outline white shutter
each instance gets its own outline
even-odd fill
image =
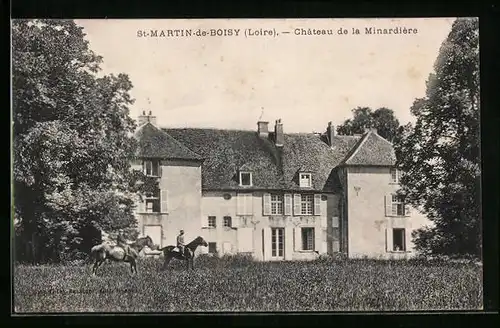
[[[293,209],[293,215],[297,216],[301,215],[301,195],[299,194],[294,194],[293,197],[294,201],[293,202],[294,211]]]
[[[253,213],[253,194],[245,194],[245,198],[244,207],[245,215],[252,215]]]
[[[268,193],[264,193],[263,196],[263,215],[266,216],[267,216],[271,215],[271,195]]]
[[[386,217],[390,217],[393,216],[392,213],[392,194],[386,194],[385,197],[385,215]]]
[[[328,251],[328,244],[327,246],[328,238],[327,230],[326,228],[322,228],[321,238],[321,242],[320,247],[321,245],[320,251],[319,249],[320,254],[326,254]]]
[[[314,250],[317,251],[321,253],[322,235],[322,230],[315,227],[314,230]]]
[[[161,208],[161,212],[163,213],[167,213],[167,199],[168,195],[167,190],[160,190],[160,194]]]
[[[144,213],[145,211],[145,203],[144,199],[139,199],[138,203],[137,204],[137,213]]]
[[[271,229],[270,227],[267,227],[263,228],[263,243],[264,247],[263,258],[265,260],[267,260],[271,258]]]
[[[327,226],[327,220],[326,216],[322,216],[321,218],[320,216],[320,227],[322,228],[326,228]]]
[[[332,219],[332,227],[335,228],[339,228],[339,217],[335,216]]]
[[[302,247],[301,232],[301,228],[299,227],[295,227],[294,230],[294,250],[296,251],[300,251]]]
[[[207,227],[208,227],[208,218],[207,216],[203,216],[202,214],[201,219],[201,226],[202,228]]]
[[[404,212],[405,216],[409,217],[407,216],[411,216],[411,206],[406,204],[404,206],[405,214]]]
[[[321,215],[321,195],[319,194],[315,194],[314,197],[314,215]]]
[[[293,249],[294,251],[293,239],[294,229],[291,227],[286,227],[284,233],[285,231],[284,241],[285,245],[284,246],[284,252],[285,260],[292,260],[293,258]]]
[[[392,252],[393,248],[393,234],[392,227],[388,226],[386,229],[386,251],[388,252]]]
[[[232,217],[231,220],[231,226],[232,228],[236,228],[240,227],[242,218],[238,217]]]
[[[287,216],[288,216],[292,215],[292,195],[290,194],[285,194],[284,197],[284,215]]]
[[[244,215],[245,209],[245,203],[244,194],[237,194],[237,215]]]

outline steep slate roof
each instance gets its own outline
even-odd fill
[[[195,153],[166,133],[152,124],[148,122],[139,127],[136,131],[134,135],[139,144],[137,149],[136,156],[144,158],[180,159],[187,160],[202,160],[201,156]]]
[[[341,165],[356,166],[391,166],[395,164],[396,159],[393,147],[391,143],[379,135],[373,129],[364,134],[357,144],[349,153],[342,162]]]
[[[163,129],[171,136],[196,153],[205,158],[202,167],[202,188],[207,190],[228,189],[245,189],[238,184],[238,171],[243,170],[252,170],[253,189],[262,189],[277,190],[282,189],[299,190],[298,173],[300,169],[311,171],[313,179],[313,190],[334,192],[340,186],[333,168],[339,165],[348,153],[356,144],[360,137],[344,136],[334,136],[333,147],[329,147],[324,141],[323,137],[313,134],[284,134],[284,147],[276,147],[273,141],[273,133],[267,138],[259,137],[256,131],[184,128],[186,129]]]

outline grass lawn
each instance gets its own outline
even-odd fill
[[[143,259],[138,265],[139,275],[130,275],[128,265],[123,263],[105,263],[95,277],[91,276],[90,266],[16,266],[14,277],[14,303],[16,312],[175,312],[198,311],[396,311],[423,310],[474,310],[482,308],[482,268],[473,264],[438,262],[409,261],[343,260],[324,259],[308,262],[255,262],[240,258],[214,258],[204,257],[195,261],[195,271],[186,271],[180,261],[171,262],[167,271],[160,272],[161,260]]]

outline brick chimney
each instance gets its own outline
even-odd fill
[[[335,136],[335,127],[332,123],[331,121],[329,122],[328,123],[327,130],[326,132],[328,145],[331,146],[332,146],[333,137]]]
[[[260,137],[267,138],[269,134],[268,125],[269,122],[263,121],[259,121],[257,122],[258,130],[258,134]]]
[[[156,125],[156,116],[152,116],[152,112],[150,110],[147,115],[145,110],[144,112],[143,110],[142,115],[141,115],[138,117],[137,122],[138,126],[140,126],[148,122],[149,122],[154,125]]]
[[[277,119],[275,125],[275,142],[276,146],[281,147],[284,145],[284,139],[283,124],[281,123],[281,119]]]

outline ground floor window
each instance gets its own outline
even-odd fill
[[[211,254],[215,254],[217,250],[216,249],[216,243],[214,242],[209,242],[208,245],[208,253]]]
[[[393,251],[406,251],[405,231],[405,229],[401,228],[396,228],[394,229],[393,230]]]
[[[272,228],[271,231],[271,256],[274,257],[283,257],[284,255],[284,229],[282,228]]]
[[[303,228],[301,229],[302,241],[302,250],[313,251],[314,251],[314,238],[315,240],[314,233],[314,228],[310,227],[306,227],[308,228]]]

